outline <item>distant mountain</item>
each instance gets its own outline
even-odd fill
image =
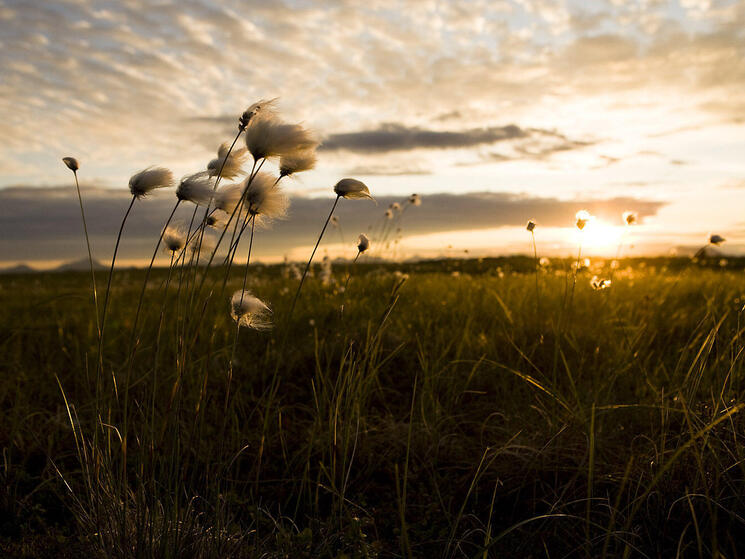
[[[86,271],[90,269],[89,259],[84,258],[79,260],[64,263],[57,267],[54,271]],[[93,262],[93,266],[94,270],[105,270],[108,268],[102,264],[94,259]]]
[[[37,270],[25,264],[20,264],[12,267],[0,269],[0,274],[21,274],[32,273],[37,272]]]

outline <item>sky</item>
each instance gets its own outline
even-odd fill
[[[705,0],[526,0],[313,2],[283,1],[0,0],[0,263],[48,266],[86,256],[72,175],[60,158],[76,156],[96,258],[110,259],[116,231],[128,201],[128,176],[150,165],[166,166],[178,177],[203,169],[221,143],[233,139],[239,114],[254,101],[276,97],[282,119],[310,127],[322,141],[317,168],[283,184],[292,200],[289,217],[260,233],[255,254],[262,260],[306,259],[333,200],[332,185],[342,177],[357,177],[369,186],[378,203],[342,200],[340,226],[322,247],[329,255],[353,257],[359,232],[379,233],[386,207],[416,192],[422,196],[423,206],[408,208],[388,237],[400,241],[379,256],[397,258],[526,253],[532,250],[524,222],[536,219],[536,240],[542,254],[573,254],[580,239],[591,253],[635,255],[693,251],[713,232],[728,238],[721,250],[734,254],[745,252],[745,1]],[[170,192],[137,204],[122,243],[122,263],[146,260],[175,199]],[[599,217],[580,238],[573,229],[573,214],[584,207]],[[640,223],[627,230],[620,225],[623,210],[637,211]]]

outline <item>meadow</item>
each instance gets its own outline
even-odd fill
[[[118,270],[112,288],[106,335],[100,353],[89,272],[0,276],[0,449],[0,549],[5,557],[470,557],[727,557],[745,557],[745,447],[743,443],[743,262],[677,258],[623,259],[612,271],[609,260],[575,272],[572,260],[553,260],[536,274],[533,257],[379,264],[363,256],[355,263],[314,264],[293,310],[298,278],[292,267],[252,265],[249,273],[234,268],[224,287],[222,266],[204,273],[210,294],[188,307],[169,269],[153,269],[135,325],[145,270]],[[229,294],[245,288],[271,304],[272,329],[237,328],[230,315]],[[594,275],[614,278],[609,288],[590,284]],[[108,273],[97,271],[97,285],[105,285]]]

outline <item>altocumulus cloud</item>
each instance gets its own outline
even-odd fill
[[[430,194],[426,196],[426,203],[408,212],[405,217],[405,234],[422,234],[447,231],[474,230],[506,226],[523,226],[527,218],[534,218],[543,226],[567,226],[579,206],[609,221],[616,221],[623,210],[634,208],[640,217],[653,215],[663,206],[663,202],[624,197],[603,200],[590,198],[569,201],[496,192],[473,192],[459,195],[445,194]],[[5,261],[74,260],[85,256],[79,212],[73,188],[67,187],[16,187],[0,190],[0,253]],[[291,202],[288,219],[275,225],[272,230],[261,233],[261,242],[256,244],[259,257],[280,256],[298,246],[305,246],[318,232],[319,225],[328,211],[329,199],[294,197]],[[104,260],[110,256],[117,228],[129,199],[128,193],[84,186],[83,191],[89,228],[96,257]],[[144,259],[152,249],[165,219],[173,204],[172,196],[160,193],[138,207],[128,222],[120,250],[124,259]],[[364,231],[381,220],[383,209],[393,202],[401,202],[403,197],[379,197],[377,207],[373,204],[342,204],[338,209],[338,217],[346,231]],[[177,219],[188,220],[191,215],[191,208],[183,208]],[[494,238],[495,247],[499,247],[499,237]]]

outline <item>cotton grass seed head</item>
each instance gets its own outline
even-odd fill
[[[313,169],[316,165],[317,159],[314,149],[306,149],[282,155],[280,158],[280,176],[290,176],[305,171]]]
[[[362,253],[369,249],[370,243],[369,238],[364,234],[360,234],[358,238],[357,248],[358,248],[359,253]]]
[[[249,183],[248,179],[244,181],[245,195],[245,207],[250,214],[268,219],[276,219],[284,217],[286,215],[289,202],[287,197],[281,188],[276,185],[276,179],[268,173],[257,173]]]
[[[220,145],[218,149],[217,158],[211,160],[207,166],[207,171],[210,176],[217,176],[219,172],[221,177],[231,180],[244,173],[242,168],[248,158],[248,153],[246,148],[234,148],[228,156],[228,151],[231,147],[227,142]]]
[[[575,214],[576,221],[575,223],[577,228],[582,231],[588,223],[594,219],[590,213],[585,210],[580,210]]]
[[[243,183],[225,185],[218,189],[215,194],[214,201],[216,208],[228,214],[232,214],[240,202],[245,186]]]
[[[268,116],[276,114],[276,98],[269,100],[263,99],[251,105],[244,111],[239,119],[239,129],[245,129],[254,117],[261,115],[266,115]]]
[[[391,209],[387,209],[385,212],[385,218],[389,220],[393,218],[393,212]]]
[[[421,196],[415,193],[409,197],[408,201],[411,205],[416,206],[420,206],[422,202],[421,200]]]
[[[401,210],[401,206],[400,203],[396,202],[393,202],[388,208],[395,212]]]
[[[372,199],[368,187],[362,182],[356,179],[350,178],[345,178],[337,182],[334,187],[334,191],[338,196],[350,199],[362,199],[367,198]]]
[[[213,195],[213,186],[212,181],[208,172],[199,172],[194,174],[186,176],[181,180],[176,190],[176,195],[179,200],[184,201],[189,201],[198,205],[205,205],[209,203]]]
[[[214,229],[223,229],[227,224],[229,217],[225,212],[219,209],[216,209],[208,215],[205,221],[207,226]]]
[[[290,124],[284,123],[272,116],[262,116],[253,119],[246,129],[245,135],[246,147],[255,160],[292,154],[302,151],[313,150],[319,143],[309,131],[299,124]]]
[[[625,211],[622,215],[623,220],[626,225],[633,225],[637,223],[637,215],[635,212],[629,211]]]
[[[721,244],[727,240],[721,236],[717,234],[712,234],[709,239],[709,243],[713,245],[719,246]]]
[[[168,187],[172,186],[173,182],[173,175],[170,170],[159,167],[151,167],[137,173],[130,178],[129,185],[130,191],[135,198],[141,198],[156,189]]]
[[[533,232],[536,226],[536,222],[532,219],[528,221],[526,227],[527,231],[532,232]]]
[[[72,157],[66,157],[62,158],[62,160],[65,164],[71,171],[76,172],[79,168],[79,164],[76,158]]]
[[[186,235],[181,227],[177,226],[168,226],[164,231],[162,240],[164,248],[164,250],[172,255],[174,255],[185,247],[186,239]]]
[[[230,302],[230,313],[233,320],[239,325],[261,331],[271,329],[272,326],[269,317],[271,313],[271,309],[262,301],[256,297],[248,290],[237,290],[232,296]]]

